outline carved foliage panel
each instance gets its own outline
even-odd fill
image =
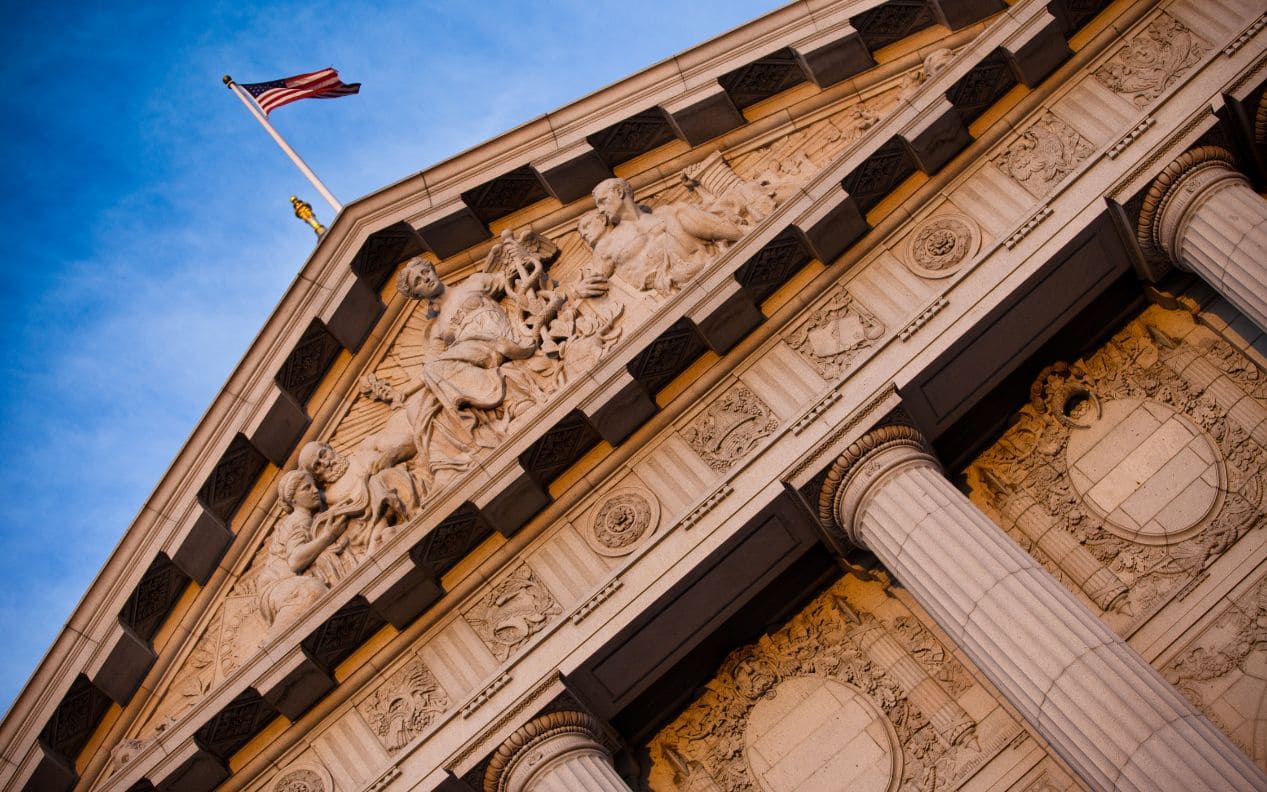
[[[1167,89],[1198,63],[1211,49],[1210,44],[1169,14],[1161,13],[1108,60],[1094,72],[1094,77],[1107,87],[1141,108],[1149,106]]]
[[[1247,754],[1261,766],[1267,767],[1267,574],[1260,573],[1253,583],[1237,596],[1223,603],[1216,617],[1201,629],[1163,668],[1163,675],[1186,695]]]
[[[771,408],[745,384],[736,381],[682,428],[681,434],[691,448],[715,471],[725,471],[756,449],[760,442],[778,428],[779,420]]]
[[[391,753],[397,752],[423,733],[437,718],[452,706],[450,697],[421,658],[414,653],[400,664],[365,698],[358,703],[356,708],[384,749]]]
[[[942,790],[956,788],[1009,742],[1023,735],[1020,728],[927,625],[922,611],[887,591],[885,575],[877,569],[872,582],[843,578],[775,631],[731,653],[695,701],[650,741],[649,787],[654,790],[892,790],[899,789]]]
[[[550,591],[527,563],[521,563],[492,585],[471,607],[463,611],[463,616],[497,660],[502,663],[562,613],[562,607]]]
[[[1175,597],[1183,596],[1206,578],[1210,566],[1250,530],[1267,523],[1263,501],[1267,451],[1255,441],[1242,421],[1248,416],[1267,417],[1261,374],[1249,360],[1207,330],[1194,327],[1190,316],[1153,306],[1092,354],[1070,364],[1059,363],[1042,371],[1014,425],[968,468],[971,496],[1068,587],[1097,607],[1114,630],[1128,636]],[[1234,416],[1228,414],[1234,402],[1241,402]]]
[[[1093,144],[1052,113],[1046,112],[1035,121],[1014,141],[992,159],[993,164],[1037,198],[1043,197],[1073,171],[1077,165],[1094,152]]]

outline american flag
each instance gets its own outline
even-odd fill
[[[359,93],[360,83],[344,84],[333,67],[317,71],[268,82],[249,84],[240,84],[256,101],[266,115],[275,109],[291,102],[309,98],[329,99]]]

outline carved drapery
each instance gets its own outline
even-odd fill
[[[831,469],[820,497],[820,511],[856,544],[871,550],[978,666],[1025,719],[1093,789],[1258,789],[1267,783],[1267,777],[1214,726],[1128,646],[946,480],[916,429],[901,424],[878,427],[850,446]]]
[[[1218,147],[1206,146],[1187,151],[1166,166],[1150,187],[1142,205],[1137,230],[1140,242],[1149,250],[1160,252],[1182,267],[1197,274],[1260,327],[1267,329],[1267,201],[1255,192],[1229,152]]]
[[[483,788],[485,792],[575,792],[580,789],[595,792],[632,792],[612,767],[610,750],[604,746],[601,726],[593,717],[576,711],[559,711],[536,718],[513,733],[494,753],[485,771]]]

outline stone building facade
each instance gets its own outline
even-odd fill
[[[1267,415],[1267,14],[1252,0],[817,0],[796,3],[348,206],[328,231],[0,728],[0,781],[10,789],[527,792],[567,791],[1267,789]]]

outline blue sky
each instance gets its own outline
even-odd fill
[[[242,82],[265,81],[334,64],[346,80],[364,82],[359,97],[291,104],[274,112],[273,121],[341,201],[349,202],[778,6],[774,0],[508,3],[378,2],[374,6],[327,2],[151,4],[78,3],[6,3],[0,109],[1,208],[8,224],[0,273],[0,326],[7,341],[0,409],[0,707],[12,701],[169,463],[312,249],[314,238],[291,214],[288,195],[306,197],[327,223],[332,212],[220,81],[226,71]]]

